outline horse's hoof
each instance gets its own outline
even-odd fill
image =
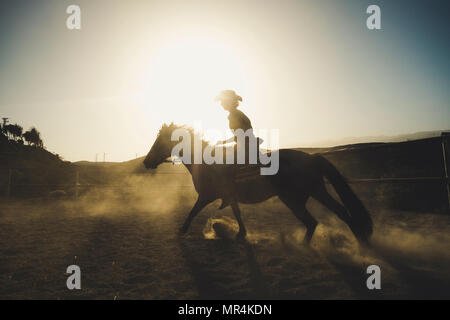
[[[312,238],[306,237],[305,237],[301,243],[302,246],[306,248],[311,248],[311,242]]]
[[[189,228],[183,227],[179,229],[179,234],[181,235],[185,235],[187,233],[188,229]]]
[[[365,240],[361,241],[358,242],[358,245],[360,253],[363,254],[370,253],[372,249],[372,247],[370,243],[366,238]]]
[[[246,233],[244,232],[239,232],[236,236],[236,240],[244,240],[246,237]]]

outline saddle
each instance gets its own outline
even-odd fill
[[[247,165],[238,165],[235,171],[234,177],[233,177],[235,182],[237,183],[242,182],[240,183],[245,182],[249,180],[254,179],[260,176],[260,171],[261,165],[257,164],[249,164]]]
[[[237,188],[238,185],[247,183],[251,181],[255,180],[261,177],[260,170],[263,165],[259,163],[255,164],[236,164],[228,166],[225,170],[220,173],[226,176],[226,179],[230,182],[232,186],[228,186],[230,187]],[[231,203],[232,197],[228,197],[222,198],[222,203],[218,210],[225,208]],[[267,151],[268,155],[270,155],[271,151]]]
[[[249,165],[243,164],[245,165],[235,165],[235,167],[230,169],[232,176],[230,177],[232,181],[233,187],[236,188],[240,184],[244,184],[257,179],[261,177],[260,172],[261,164],[247,164]],[[222,203],[219,208],[220,210],[228,206],[231,202],[231,197],[222,198]]]

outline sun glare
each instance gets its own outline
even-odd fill
[[[178,123],[196,126],[200,124],[205,137],[212,141],[218,138],[208,132],[208,128],[223,129],[228,128],[226,115],[218,103],[214,102],[214,98],[221,89],[234,89],[241,93],[245,91],[246,85],[244,60],[233,48],[213,38],[198,38],[185,38],[171,41],[162,46],[151,59],[147,74],[144,80],[146,84],[144,103],[148,109],[151,117],[155,117],[167,122],[173,121]]]

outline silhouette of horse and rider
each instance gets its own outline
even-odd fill
[[[371,217],[363,204],[352,190],[338,170],[326,159],[320,155],[312,155],[292,149],[282,149],[271,152],[278,152],[279,166],[278,172],[274,175],[263,175],[253,176],[249,179],[236,179],[237,169],[243,166],[238,164],[196,164],[192,161],[182,161],[192,176],[193,183],[198,195],[197,200],[179,232],[186,233],[192,221],[199,212],[210,203],[218,199],[222,199],[222,208],[230,206],[239,225],[238,238],[246,238],[246,229],[242,220],[239,203],[245,203],[249,204],[262,202],[274,196],[278,197],[306,227],[304,242],[309,245],[318,223],[305,207],[307,200],[311,197],[317,200],[334,213],[347,224],[360,244],[367,245],[373,229]],[[238,128],[251,133],[245,141],[245,145],[240,145],[236,136],[221,142],[217,145],[235,141],[235,149],[245,150],[247,165],[249,151],[248,146],[249,139],[256,139],[259,146],[260,141],[253,135],[251,122],[243,112],[237,109],[242,98],[232,90],[223,90],[216,99],[229,114],[228,118],[230,128],[234,133]],[[151,149],[144,160],[145,168],[155,168],[171,156],[172,149],[178,142],[171,139],[173,131],[184,128],[190,133],[193,142],[194,130],[171,123],[163,125]],[[324,178],[330,182],[338,194],[342,204],[333,198],[326,189]],[[202,141],[202,150],[209,145],[207,141]],[[192,145],[191,156],[195,153]]]

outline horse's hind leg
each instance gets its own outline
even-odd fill
[[[362,236],[358,230],[358,226],[353,223],[350,215],[347,209],[336,200],[328,193],[324,186],[323,190],[320,190],[311,196],[321,203],[326,207],[333,212],[342,220],[346,223],[359,242],[359,243],[363,245],[367,245],[368,243],[367,237],[363,234]]]
[[[339,218],[345,222],[358,240],[359,241],[368,241],[364,239],[366,238],[362,238],[357,231],[358,230],[352,222],[352,220],[349,214],[347,209],[331,196],[324,187],[323,190],[320,190],[311,196],[321,203],[330,210],[336,214]]]
[[[321,203],[327,208],[333,212],[342,220],[348,224],[350,223],[350,218],[347,209],[331,196],[325,188],[325,186],[322,188],[316,192],[312,193],[312,197]]]
[[[240,209],[237,202],[235,201],[234,200],[231,204],[231,207],[233,211],[235,217],[239,225],[239,231],[237,235],[238,238],[245,238],[246,234],[246,229],[242,220],[241,217]]]
[[[309,213],[305,206],[306,202],[306,199],[299,199],[293,196],[285,197],[287,196],[279,196],[280,200],[285,203],[287,207],[291,209],[294,214],[299,220],[303,222],[307,229],[304,239],[304,243],[309,245],[315,231],[317,224],[318,224],[314,217]]]

